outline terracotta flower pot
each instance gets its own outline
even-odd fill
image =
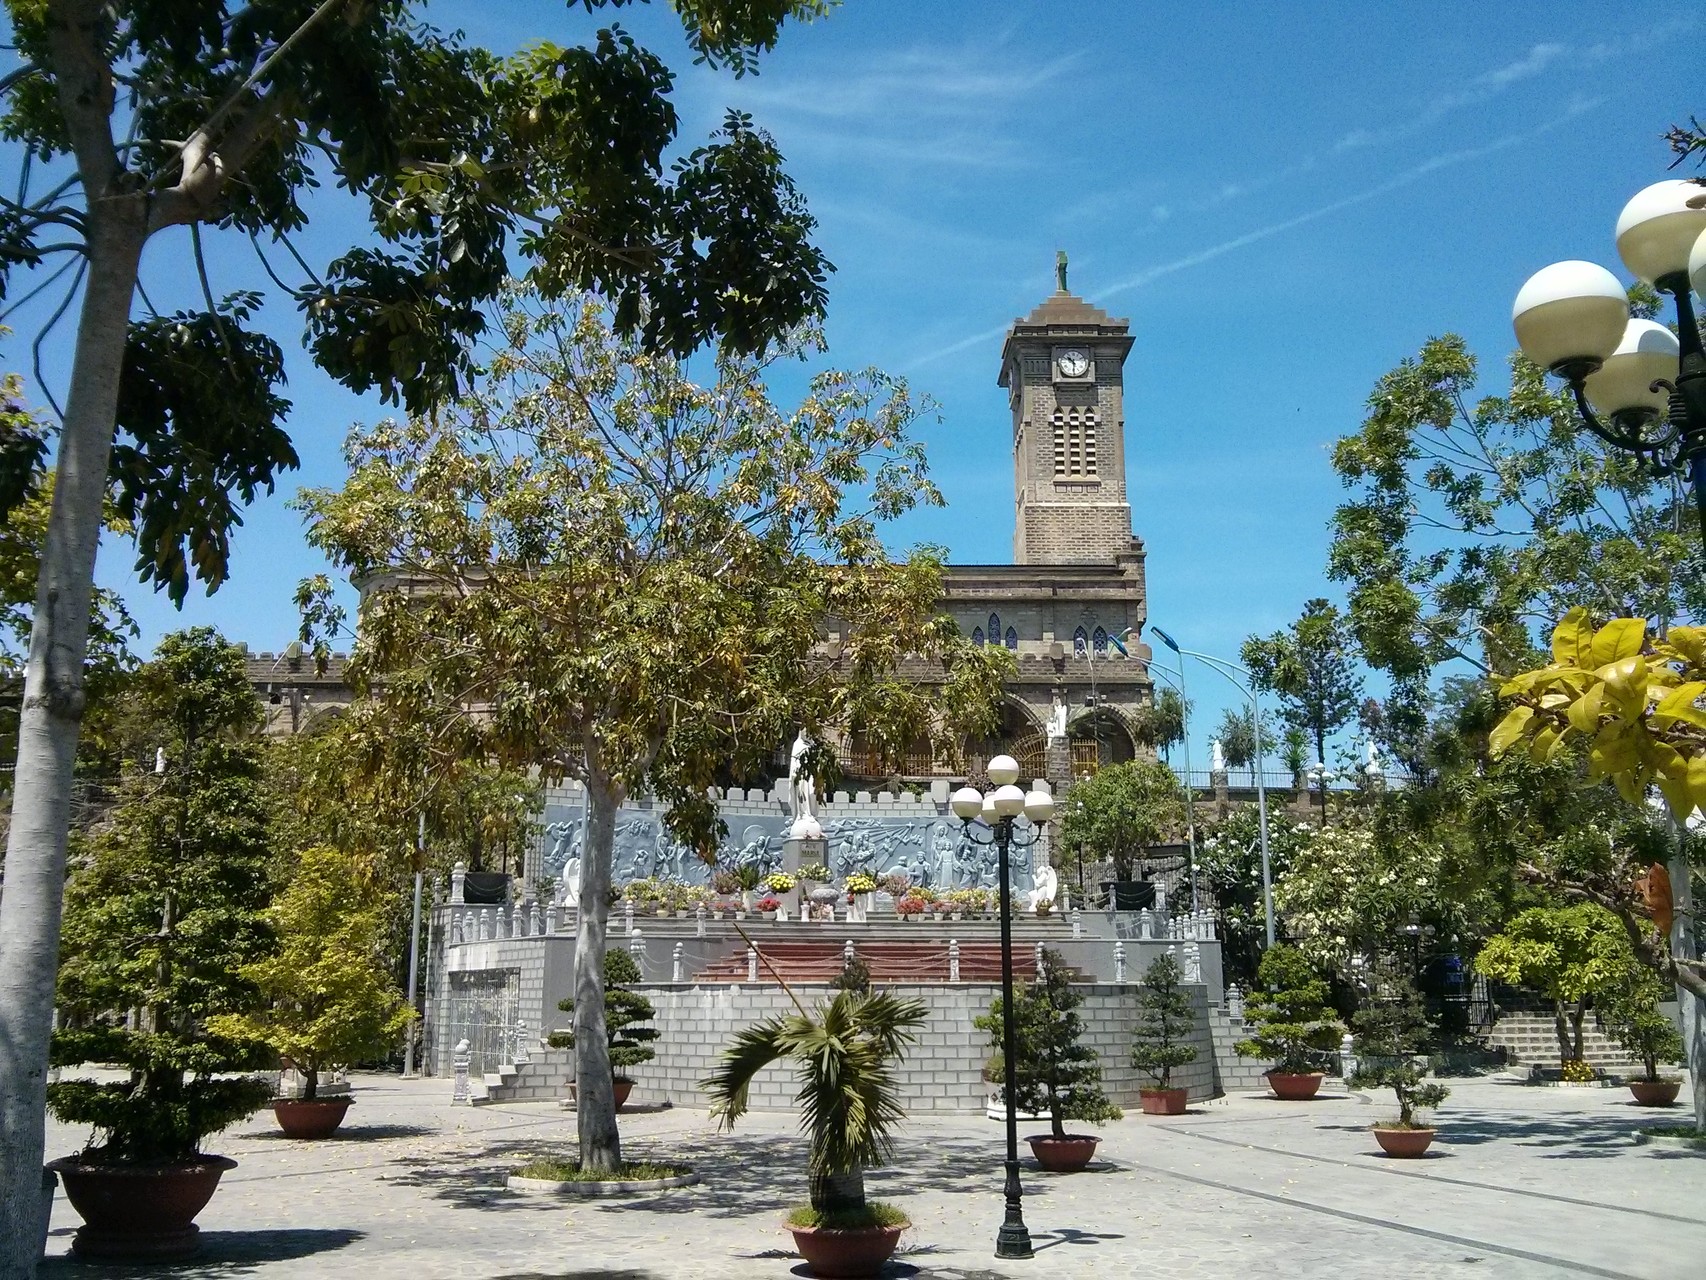
[[[1269,1072],[1266,1076],[1270,1089],[1278,1099],[1292,1101],[1309,1100],[1316,1096],[1324,1077],[1322,1072],[1298,1073]]]
[[[798,1251],[805,1259],[812,1273],[820,1277],[877,1277],[896,1248],[905,1226],[897,1225],[850,1229],[829,1229],[818,1227],[790,1227]]]
[[[59,1175],[69,1201],[84,1221],[71,1245],[74,1257],[166,1262],[192,1256],[199,1246],[199,1229],[192,1221],[212,1197],[222,1173],[237,1166],[233,1159],[209,1155],[185,1164],[155,1167],[86,1165],[76,1155],[53,1161],[47,1166]]]
[[[1395,1158],[1419,1158],[1425,1153],[1436,1136],[1437,1130],[1433,1128],[1393,1128],[1376,1125],[1371,1128],[1378,1143],[1386,1154]]]
[[[1140,1089],[1141,1110],[1144,1114],[1157,1115],[1180,1115],[1185,1113],[1187,1105],[1187,1090],[1180,1088]]]
[[[276,1119],[285,1136],[294,1139],[316,1140],[330,1137],[340,1126],[353,1099],[347,1096],[312,1099],[275,1099],[271,1105]]]
[[[1082,1171],[1093,1157],[1100,1139],[1093,1135],[1072,1134],[1062,1138],[1045,1135],[1028,1136],[1027,1140],[1038,1163],[1045,1171],[1066,1173]]]
[[[625,1105],[634,1088],[634,1081],[618,1077],[613,1080],[613,1093],[616,1111],[621,1111]],[[568,1096],[571,1101],[575,1101],[577,1097],[576,1085],[572,1077],[567,1083]]]
[[[1660,1107],[1674,1105],[1679,1093],[1681,1084],[1679,1079],[1661,1079],[1659,1080],[1630,1080],[1628,1085],[1636,1105]]]

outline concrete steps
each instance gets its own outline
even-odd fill
[[[867,940],[856,944],[856,954],[868,967],[874,982],[946,982],[950,980],[950,947],[945,940],[919,940],[915,941]],[[841,973],[844,963],[844,943],[827,939],[819,941],[795,940],[754,942],[760,952],[759,983],[774,983],[778,974],[787,982],[818,983],[830,981]],[[963,939],[959,942],[958,977],[961,982],[996,982],[1002,973],[1000,941]],[[704,983],[746,983],[750,969],[744,948],[702,967],[693,981]],[[1012,954],[1015,974],[1026,979],[1034,978],[1036,967],[1036,943],[1015,941]],[[1087,981],[1083,974],[1073,969],[1072,981]]]
[[[1486,1038],[1490,1046],[1503,1047],[1515,1064],[1557,1068],[1561,1065],[1552,1013],[1532,1011],[1513,1011],[1501,1014]],[[1600,1026],[1596,1017],[1591,1012],[1583,1027],[1583,1058],[1590,1065],[1608,1072],[1625,1073],[1640,1066]]]

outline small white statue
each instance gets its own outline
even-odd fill
[[[1371,778],[1377,778],[1382,775],[1383,769],[1379,758],[1377,746],[1373,740],[1369,740],[1366,745],[1366,763],[1364,767],[1364,774]]]
[[[1034,889],[1027,897],[1027,904],[1030,910],[1035,911],[1039,904],[1043,902],[1053,903],[1058,893],[1058,880],[1056,874],[1051,866],[1044,864],[1036,869],[1034,880]]]
[[[1221,740],[1216,738],[1211,741],[1211,773],[1224,773],[1227,769],[1227,764]]]
[[[822,839],[823,833],[817,814],[817,802],[814,779],[805,766],[805,757],[814,742],[802,727],[790,751],[789,778],[790,807],[793,817],[790,835],[796,839]]]
[[[1057,699],[1052,705],[1048,721],[1047,734],[1050,739],[1067,737],[1068,721],[1068,709],[1064,701]]]
[[[577,854],[565,864],[563,874],[561,900],[563,904],[578,910],[580,898],[580,884],[582,860]]]

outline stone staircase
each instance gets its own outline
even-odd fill
[[[1505,1048],[1513,1065],[1557,1068],[1561,1065],[1552,1013],[1535,1010],[1513,1010],[1501,1013],[1486,1038],[1489,1045]],[[1627,1074],[1640,1067],[1601,1027],[1596,1016],[1591,1011],[1583,1026],[1583,1058],[1592,1066],[1607,1074]]]
[[[572,1050],[551,1048],[541,1042],[530,1049],[525,1061],[502,1065],[470,1080],[470,1104],[477,1105],[511,1102],[546,1101],[567,1097],[567,1083],[572,1073]]]
[[[994,982],[1001,977],[1001,947],[999,941],[966,939],[959,941],[957,974],[953,973],[949,943],[939,940],[899,941],[866,941],[857,946],[856,954],[868,967],[873,981],[885,983],[904,982]],[[835,941],[779,940],[759,943],[758,982],[773,984],[779,975],[786,982],[819,983],[829,982],[841,973],[845,960],[844,945]],[[750,961],[744,947],[703,967],[694,978],[694,982],[722,984],[747,982]],[[1036,968],[1036,944],[1014,942],[1013,966],[1016,979],[1033,979]],[[1072,982],[1088,981],[1080,971],[1070,969]]]

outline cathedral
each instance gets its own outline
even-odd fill
[[[1000,349],[996,385],[1007,393],[1014,464],[1013,562],[993,565],[953,564],[946,571],[944,608],[974,642],[1004,646],[1016,655],[1017,675],[1008,688],[1000,729],[986,742],[968,744],[963,765],[920,749],[899,762],[879,762],[856,733],[837,744],[849,787],[893,784],[912,787],[981,772],[986,759],[1003,751],[1016,757],[1026,778],[1047,778],[1058,791],[1101,766],[1136,755],[1133,718],[1153,697],[1147,664],[1152,652],[1140,639],[1146,619],[1144,544],[1133,534],[1125,465],[1124,369],[1133,344],[1128,324],[1067,291],[1063,256],[1054,293],[1009,328]],[[349,703],[340,657],[323,674],[295,647],[293,652],[250,654],[249,678],[268,704],[269,732],[297,733]],[[920,661],[902,673],[921,681],[940,681],[941,672]]]

